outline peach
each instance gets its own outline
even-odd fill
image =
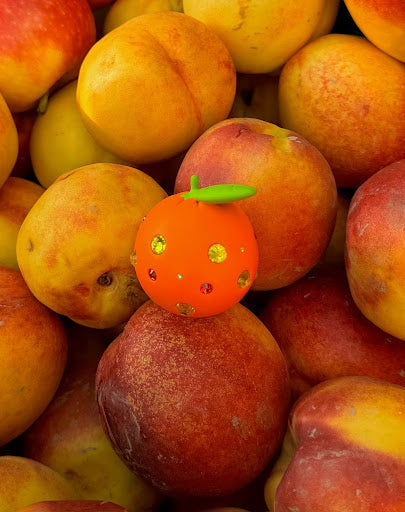
[[[347,220],[346,239],[346,270],[351,292],[356,305],[369,320],[386,332],[405,341],[405,211],[404,206],[405,184],[405,159],[387,166],[376,173],[358,188],[351,201]]]
[[[99,40],[86,55],[79,73],[77,93],[78,106],[87,129],[100,145],[123,159],[137,164],[150,163],[170,158],[187,149],[195,139],[210,126],[227,117],[234,99],[236,76],[234,65],[228,51],[218,36],[204,24],[193,18],[177,12],[167,11],[144,14],[131,19]]]
[[[278,76],[274,76],[262,74],[246,74],[238,73],[235,99],[230,113],[228,117],[235,118],[244,118],[246,117],[260,119],[275,124],[279,124],[278,99]]]
[[[231,54],[237,70],[243,73],[267,73],[280,67],[298,50],[307,42],[319,24],[322,12],[327,2],[323,0],[305,0],[298,2],[291,0],[265,0],[260,2],[246,1],[242,4],[237,0],[229,0],[225,2],[202,2],[198,0],[183,0],[184,13],[200,20],[217,33],[225,43]]]
[[[81,62],[85,54],[95,42],[95,23],[87,0],[49,0],[45,2],[41,0],[1,0],[0,5],[0,46],[2,50],[0,54],[0,90],[13,113],[31,109],[38,101],[63,74]]]
[[[31,504],[17,510],[17,512],[128,512],[126,509],[118,505],[108,501],[84,500],[60,500],[56,501],[44,501]]]
[[[66,334],[61,319],[37,300],[31,293],[18,270],[0,267],[0,408],[2,415],[0,426],[0,445],[4,445],[21,434],[36,420],[49,404],[59,385],[65,368],[67,351]]]
[[[33,126],[30,141],[30,154],[33,168],[36,178],[43,187],[47,188],[61,175],[76,168],[95,163],[118,163],[126,166],[126,162],[102,148],[89,133],[84,125],[76,103],[77,79],[64,86],[49,98],[46,110],[43,114],[38,115]]]
[[[133,0],[116,0],[107,13],[104,23],[104,35],[132,18],[143,14],[166,11],[172,11],[183,12],[182,5],[182,0],[138,0],[134,2]]]
[[[16,254],[16,244],[18,232],[23,221],[31,208],[44,191],[41,186],[31,181],[22,178],[10,176],[0,189],[0,265],[18,270],[18,266]]]
[[[20,229],[17,239],[17,260],[24,278],[33,294],[48,307],[78,323],[96,328],[112,327],[126,321],[140,304],[147,299],[139,284],[130,258],[139,224],[150,209],[167,195],[153,179],[139,170],[117,164],[100,163],[85,166],[64,174],[45,191],[27,215]]]
[[[274,292],[260,313],[260,317],[277,341],[288,364],[293,393],[296,397],[319,382],[336,377],[352,375],[362,375],[379,378],[405,387],[405,343],[381,330],[363,316],[352,299],[347,281],[343,264],[339,265],[324,265],[316,268],[299,281]]]
[[[33,178],[33,173],[29,149],[32,128],[37,117],[37,112],[33,110],[13,114],[13,119],[16,126],[18,137],[18,153],[16,162],[10,175],[23,178]]]
[[[102,333],[97,330],[67,323],[69,353],[68,362],[63,379],[54,398],[40,418],[22,435],[22,455],[41,462],[56,471],[68,480],[81,500],[109,500],[133,512],[149,512],[156,510],[161,501],[159,494],[141,479],[129,470],[114,451],[101,425],[94,389],[95,374],[99,360],[107,345]]]
[[[65,479],[55,471],[36,461],[24,457],[16,456],[0,456],[0,512],[14,512],[21,508],[40,501],[55,500],[73,500],[77,498],[73,490]]]
[[[344,262],[346,231],[346,225],[351,196],[341,189],[339,189],[337,199],[337,210],[335,226],[328,245],[319,262],[320,263],[344,263]]]
[[[185,155],[176,178],[175,192],[188,191],[191,174],[198,173],[201,187],[223,183],[238,183],[253,186],[257,191],[256,195],[241,202],[240,205],[250,219],[256,235],[259,249],[258,274],[251,290],[269,290],[285,286],[297,280],[308,272],[317,262],[327,247],[334,228],[337,205],[337,190],[333,175],[327,162],[319,151],[298,134],[261,120],[250,118],[234,118],[216,124],[204,133],[192,146]]]
[[[261,473],[280,446],[285,429],[290,397],[287,369],[280,350],[270,333],[254,314],[239,304],[216,316],[201,318],[186,318],[170,313],[149,301],[137,310],[128,322],[121,336],[109,346],[100,361],[96,376],[96,391],[103,424],[116,451],[129,467],[165,494],[182,498],[190,496],[213,497],[232,493],[250,483]]]
[[[2,186],[12,171],[17,159],[18,151],[18,135],[16,126],[8,106],[0,91],[0,187]]]
[[[344,34],[328,34],[306,45],[288,61],[281,72],[279,86],[279,103],[281,123],[283,127],[297,132],[318,148],[330,164],[339,187],[356,188],[379,169],[395,161],[405,157],[405,118],[401,113],[405,111],[405,65],[381,51],[363,37]]]
[[[377,47],[389,55],[405,63],[405,47],[404,43],[405,33],[405,12],[403,0],[388,0],[383,1],[375,0],[344,0],[348,10],[356,24],[365,36]]]
[[[405,420],[405,388],[377,379],[353,376],[329,380],[315,386],[295,403],[290,415],[290,430],[293,442],[292,458],[275,491],[274,509],[269,495],[265,496],[269,507],[278,512],[289,512],[296,509],[302,512],[320,512],[325,510],[325,503],[328,510],[343,510],[347,512],[372,512],[379,511],[402,512],[405,508],[405,446],[404,442]]]

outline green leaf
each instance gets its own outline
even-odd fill
[[[256,193],[256,189],[253,187],[245,185],[233,184],[226,184],[214,185],[202,188],[198,188],[198,175],[193,175],[190,181],[191,187],[190,191],[183,194],[184,199],[189,199],[191,198],[201,202],[217,204],[228,203],[245,199],[252,196]]]

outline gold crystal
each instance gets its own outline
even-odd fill
[[[165,238],[161,235],[158,235],[154,236],[151,242],[151,248],[153,253],[157,255],[161,254],[165,251],[166,247],[166,242]]]
[[[250,284],[250,274],[248,270],[244,270],[239,276],[237,282],[238,289],[239,288],[244,288]]]
[[[180,314],[186,316],[192,314],[195,310],[195,309],[192,305],[185,303],[178,303],[177,302],[176,307]]]
[[[136,253],[134,250],[130,255],[130,262],[135,268],[137,263],[137,258]]]
[[[225,247],[222,245],[217,243],[210,246],[208,250],[208,256],[210,260],[214,263],[222,263],[227,257],[227,253]]]

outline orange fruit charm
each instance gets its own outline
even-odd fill
[[[240,207],[234,201],[251,196],[256,192],[254,188],[241,185],[216,185],[198,189],[198,176],[192,176],[190,192],[175,194],[161,201],[151,209],[139,227],[135,243],[133,262],[140,284],[147,295],[157,304],[175,314],[193,317],[201,317],[219,314],[240,301],[250,288],[256,275],[258,263],[258,249],[255,235],[249,219]]]

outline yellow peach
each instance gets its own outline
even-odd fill
[[[16,126],[8,106],[0,92],[0,187],[2,186],[12,170],[17,159],[18,149],[18,138]]]
[[[27,215],[20,229],[17,240],[17,260],[24,278],[32,292],[40,301],[55,311],[81,324],[97,328],[113,327],[127,320],[131,315],[147,298],[140,286],[130,259],[138,227],[146,213],[158,202],[168,195],[151,177],[136,169],[112,163],[100,163],[85,166],[62,175],[45,191]]]
[[[281,66],[298,50],[307,42],[320,23],[322,12],[326,4],[326,0],[303,0],[299,2],[292,0],[264,0],[260,2],[249,0],[242,2],[238,0],[233,0],[210,2],[203,2],[199,0],[183,0],[184,13],[203,22],[221,37],[231,54],[238,72],[247,73],[267,73],[275,70]]]
[[[19,509],[26,506],[40,501],[53,500],[72,500],[78,498],[69,483],[63,477],[53,470],[38,462],[24,457],[16,456],[0,456],[0,512],[14,512]]]
[[[165,11],[173,11],[182,12],[182,0],[116,0],[107,12],[104,23],[104,35],[132,18],[144,14]]]
[[[76,98],[77,80],[68,84],[58,91],[49,99],[46,112],[37,116],[32,130],[30,142],[30,152],[33,169],[36,177],[42,186],[48,188],[61,174],[88,164],[107,162],[126,164],[123,160],[107,151],[94,140],[85,127],[77,107]]]
[[[18,270],[18,266],[16,254],[16,244],[18,232],[24,219],[33,205],[43,192],[43,188],[37,184],[28,180],[22,178],[10,176],[0,189],[0,265]]]

